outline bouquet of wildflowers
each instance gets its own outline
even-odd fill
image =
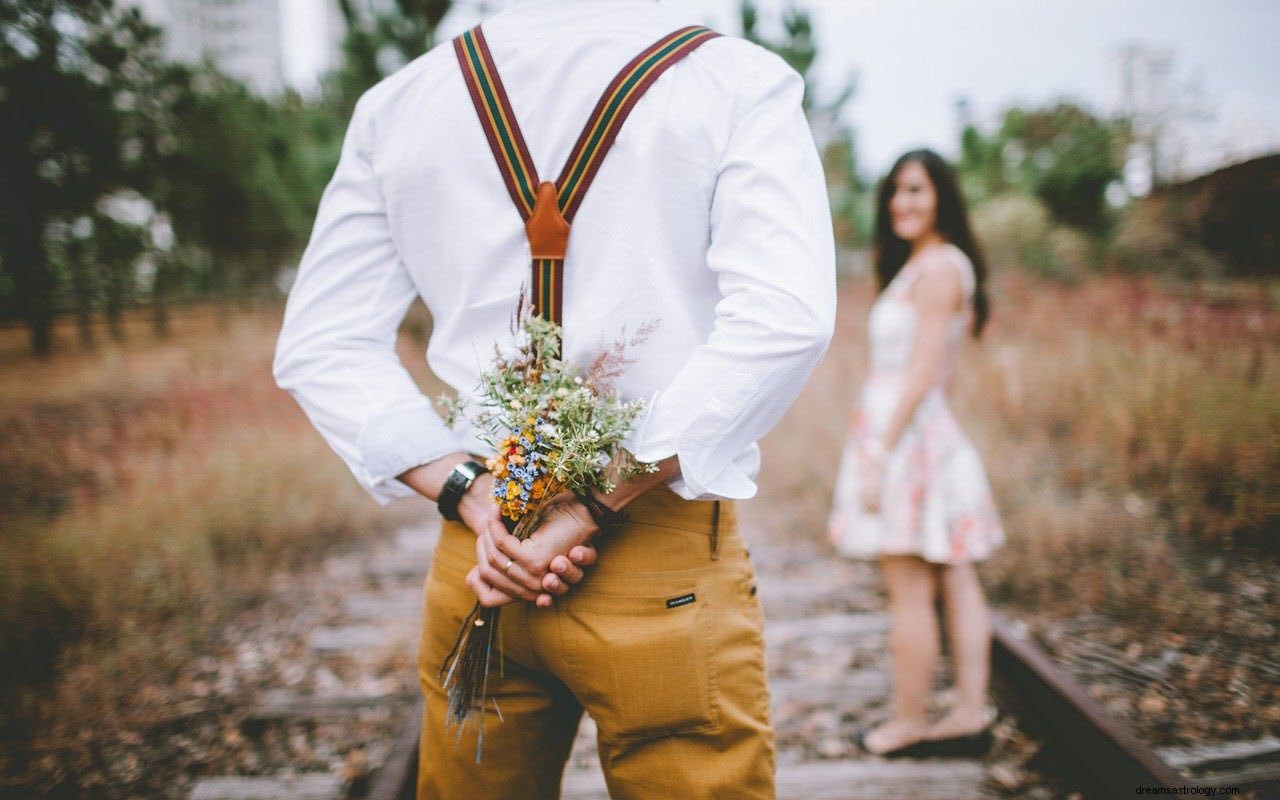
[[[654,323],[646,323],[630,338],[624,332],[584,370],[561,359],[561,327],[554,322],[530,313],[522,297],[512,322],[516,350],[505,354],[495,345],[494,366],[481,376],[477,397],[480,409],[469,417],[496,453],[486,463],[494,478],[493,498],[513,535],[522,541],[534,532],[551,504],[567,492],[582,496],[594,491],[609,493],[614,487],[608,466],[620,481],[657,469],[656,465],[639,462],[621,446],[645,406],[644,401],[623,399],[614,388],[615,380],[631,362],[625,351],[643,342],[653,332]],[[463,624],[456,643],[440,669],[449,695],[449,721],[462,724],[478,709],[483,716],[487,698],[487,676],[500,609],[485,609],[477,603]],[[463,399],[440,397],[450,427],[468,410]]]

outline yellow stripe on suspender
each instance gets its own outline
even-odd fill
[[[482,121],[487,122],[501,143],[501,163],[513,177],[520,190],[518,194],[527,214],[533,212],[533,185],[537,182],[532,165],[525,165],[514,132],[513,121],[508,119],[499,96],[499,84],[494,78],[494,72],[483,56],[473,30],[462,34],[467,55],[466,65],[472,78],[484,99],[484,114]]]

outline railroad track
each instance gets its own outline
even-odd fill
[[[766,636],[775,727],[778,733],[778,797],[782,800],[856,800],[902,796],[914,800],[974,800],[993,797],[1066,798],[1077,792],[1089,800],[1134,796],[1138,786],[1187,790],[1239,786],[1243,797],[1277,800],[1280,783],[1280,740],[1157,751],[1145,745],[1118,720],[1099,707],[1076,682],[1055,667],[1010,618],[996,617],[993,662],[1002,700],[997,749],[1029,740],[1023,729],[1032,728],[1069,768],[1065,777],[1025,773],[1012,782],[1010,768],[997,757],[982,760],[884,760],[859,753],[851,740],[855,726],[886,715],[889,684],[886,641],[888,621],[880,609],[875,572],[870,565],[846,562],[803,547],[764,546],[758,536],[753,550],[766,617]],[[378,763],[356,782],[335,773],[207,777],[194,783],[188,800],[413,800],[421,704],[414,697],[286,698],[260,705],[245,718],[291,716],[337,720],[377,704],[395,703],[400,724],[379,746]],[[359,595],[345,600],[357,622],[310,632],[309,646],[340,656],[368,652],[388,631],[371,621],[395,614],[401,643],[411,640],[431,543],[428,525],[419,525],[361,566],[365,573]],[[608,800],[594,749],[594,725],[585,717],[565,775],[563,800]]]
[[[1032,643],[1015,620],[999,614],[994,621],[993,668],[1011,682],[1020,699],[1054,731],[1055,744],[1069,752],[1072,761],[1088,768],[1083,781],[1099,798],[1134,796],[1136,787],[1157,787],[1192,792],[1196,790],[1239,789],[1242,796],[1266,800],[1280,799],[1280,739],[1185,748],[1154,749],[1140,739],[1126,725],[1098,705],[1074,678],[1053,664],[1045,654]]]

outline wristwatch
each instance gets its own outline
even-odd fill
[[[459,521],[458,506],[462,497],[480,475],[489,471],[483,464],[473,460],[468,460],[456,465],[448,475],[437,499],[437,505],[440,513],[444,519],[452,521]]]
[[[627,512],[619,510],[615,511],[606,505],[595,496],[593,492],[588,491],[583,493],[575,493],[576,497],[587,509],[593,520],[597,525],[601,534],[607,534],[612,532],[628,521],[630,516]]]

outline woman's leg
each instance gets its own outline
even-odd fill
[[[976,732],[989,722],[986,703],[990,662],[990,646],[991,630],[988,608],[976,570],[971,561],[942,567],[941,584],[946,626],[955,678],[955,702],[950,712],[930,727],[929,738],[941,738]]]
[[[867,749],[875,753],[891,750],[923,738],[927,730],[926,712],[929,705],[938,652],[938,622],[934,608],[936,567],[916,556],[884,556],[881,563],[888,596],[891,625],[890,640],[894,693],[892,718],[865,735]]]

